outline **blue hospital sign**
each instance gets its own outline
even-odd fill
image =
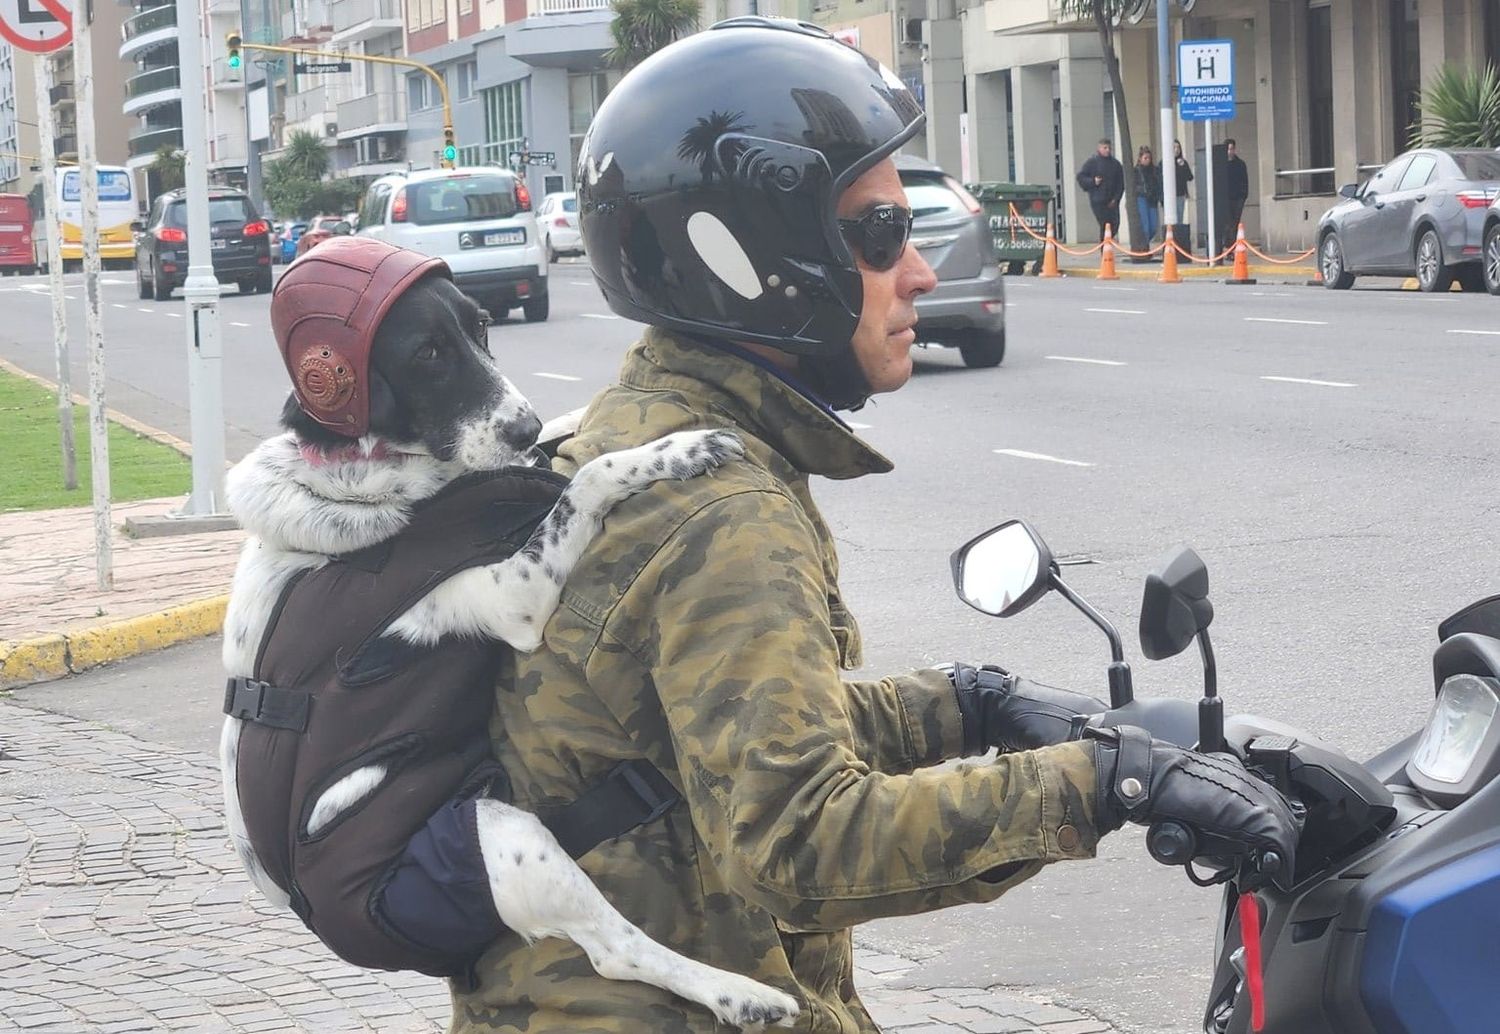
[[[1181,117],[1187,121],[1228,120],[1235,118],[1235,99],[1233,65],[1233,40],[1196,40],[1180,42],[1178,49],[1179,104]]]

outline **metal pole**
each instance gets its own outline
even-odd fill
[[[1208,257],[1213,258],[1218,255],[1214,184],[1214,164],[1213,119],[1204,122],[1206,138],[1206,186],[1208,194],[1207,212],[1208,226]]]
[[[182,513],[200,516],[222,513],[225,443],[222,397],[221,343],[218,304],[220,288],[212,268],[205,131],[205,86],[201,56],[203,28],[199,0],[176,0],[182,99],[181,105],[185,151],[185,183],[187,196],[188,273],[184,286],[192,451],[193,489]]]
[[[1173,65],[1170,59],[1170,20],[1171,0],[1157,0],[1157,25],[1160,131],[1160,151],[1162,166],[1164,219],[1172,223],[1177,223],[1176,169],[1172,143],[1175,136],[1172,93]]]
[[[67,323],[60,242],[61,226],[54,148],[55,127],[51,103],[52,71],[50,57],[36,54],[33,59],[34,83],[38,114],[44,205],[43,225],[46,229],[46,257],[52,306],[53,333],[58,397],[57,401],[65,488],[70,491],[77,489],[76,452]]]
[[[85,5],[80,4],[74,26],[75,42],[74,60],[82,206],[82,233],[86,339],[88,351],[91,462],[97,584],[101,590],[113,589],[110,507],[110,476],[105,395],[105,358],[101,320],[98,191],[91,34]]]

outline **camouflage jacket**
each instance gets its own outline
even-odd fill
[[[649,331],[623,363],[619,384],[597,396],[556,464],[566,474],[593,457],[683,429],[732,427],[745,439],[747,457],[709,476],[661,483],[618,506],[571,576],[538,652],[516,658],[499,679],[491,738],[523,808],[565,804],[627,757],[646,757],[665,773],[686,799],[665,817],[594,849],[580,863],[609,900],[647,933],[694,959],[760,979],[794,995],[804,1008],[796,1030],[847,1034],[877,1030],[854,992],[850,927],[866,920],[994,899],[1053,860],[1092,856],[1094,771],[1090,756],[1077,744],[936,768],[961,752],[961,718],[947,677],[932,670],[874,681],[844,681],[839,671],[859,665],[859,633],[839,594],[833,538],[809,495],[808,475],[848,478],[890,470],[890,463],[776,375],[736,356]],[[477,990],[455,989],[455,1032],[697,1032],[717,1029],[711,1013],[645,984],[601,979],[573,943],[549,938],[528,946],[512,935],[498,941],[479,963]]]

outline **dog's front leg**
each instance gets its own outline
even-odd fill
[[[800,1009],[793,997],[756,981],[689,959],[653,940],[619,913],[534,814],[488,798],[476,801],[477,832],[496,910],[506,926],[530,942],[542,937],[563,937],[582,947],[598,974],[608,979],[642,981],[706,1007],[725,1023],[750,1031],[760,1031],[765,1025],[790,1026]]]
[[[480,635],[504,641],[520,651],[532,651],[540,645],[543,627],[559,603],[562,587],[583,552],[599,531],[604,517],[614,505],[661,479],[684,479],[706,473],[743,454],[740,438],[727,431],[692,431],[674,433],[647,445],[601,456],[582,466],[523,547],[507,560],[457,574],[432,591],[391,626],[391,633],[414,643],[433,644],[445,634]]]

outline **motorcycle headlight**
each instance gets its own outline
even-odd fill
[[[1411,762],[1422,774],[1435,781],[1456,785],[1464,779],[1481,748],[1500,708],[1500,694],[1495,680],[1467,674],[1450,676],[1442,685],[1431,716],[1415,748]]]

